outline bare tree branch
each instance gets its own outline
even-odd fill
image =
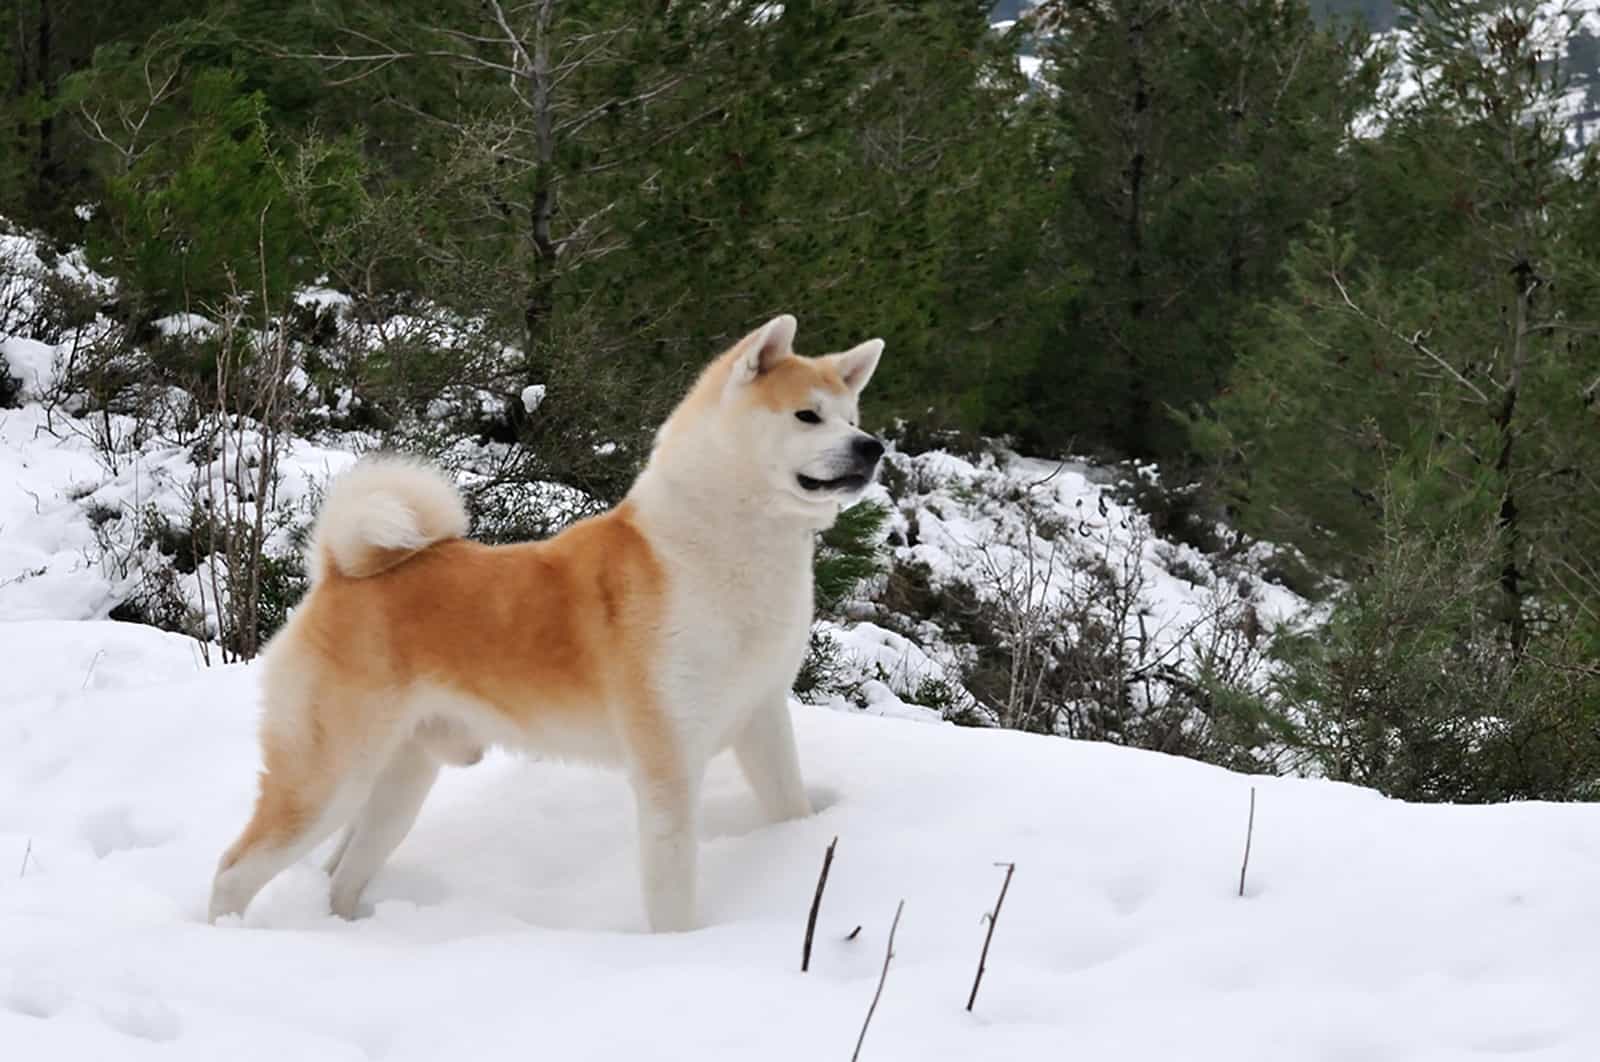
[[[812,903],[809,910],[803,945],[801,971],[807,973],[812,949],[814,932],[823,894],[833,859],[838,839],[836,835],[827,848]]]
[[[1016,866],[1013,862],[995,864],[1007,868],[997,902],[992,912],[987,912],[984,916],[988,923],[988,927],[977,970],[966,1008],[969,1013],[973,1010],[976,998],[986,966],[986,960],[998,917]]]
[[[900,900],[898,904],[888,937],[884,962],[877,987],[862,1027],[855,1050],[852,1055],[852,1062],[858,1062],[867,1031],[882,993],[891,961],[894,956],[894,941],[896,932],[904,906],[904,900]]]
[[[1369,315],[1354,302],[1336,271],[1330,269],[1329,276],[1349,310],[1361,319],[1376,327],[1429,359],[1486,405],[1492,401],[1485,392],[1462,374],[1444,358],[1427,347],[1422,341],[1424,333],[1419,332],[1408,337],[1387,323]]]

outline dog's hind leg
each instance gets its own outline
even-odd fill
[[[347,690],[322,688],[315,677],[295,674],[288,683],[268,672],[262,733],[263,768],[252,819],[220,860],[213,883],[207,919],[242,913],[260,890],[288,865],[300,858],[338,828],[351,822],[362,808],[394,742],[393,719],[382,701],[367,700]]]
[[[418,727],[415,740],[421,743],[431,756],[442,764],[464,767],[480,763],[485,749],[463,728],[435,719],[426,721]],[[330,876],[334,875],[356,832],[358,822],[352,822],[344,830],[324,864],[324,871]]]
[[[351,823],[344,828],[324,864],[324,872],[329,875],[333,875],[348,848],[356,829],[355,823]]]
[[[270,766],[261,775],[259,793],[252,818],[239,838],[223,855],[214,878],[207,919],[213,923],[225,915],[241,914],[258,892],[280,872],[311,849],[355,812],[366,787],[319,777],[306,784],[293,784],[304,775],[274,771]]]
[[[348,829],[329,865],[332,876],[330,903],[333,913],[347,919],[354,918],[361,893],[412,827],[437,776],[440,763],[415,739],[406,741],[391,754],[354,823]]]
[[[768,816],[775,821],[804,817],[811,814],[811,805],[803,784],[789,709],[785,695],[779,694],[757,707],[733,742],[735,756],[747,780]]]

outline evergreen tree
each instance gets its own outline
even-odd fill
[[[1045,52],[1063,158],[1072,170],[1058,185],[1057,225],[1071,257],[1088,271],[1081,295],[1064,305],[1043,392],[1056,398],[1058,418],[1097,443],[1131,455],[1179,456],[1184,435],[1169,413],[1209,399],[1217,391],[1232,361],[1231,331],[1246,306],[1280,289],[1279,263],[1288,244],[1349,183],[1340,149],[1375,83],[1374,72],[1358,60],[1364,44],[1360,33],[1319,28],[1304,5],[1267,0],[1099,0],[1071,2],[1041,4],[1035,22],[1049,37]]]
[[[1588,674],[1600,627],[1600,494],[1600,429],[1593,383],[1600,352],[1600,242],[1592,239],[1594,159],[1573,169],[1557,109],[1568,88],[1561,58],[1572,15],[1527,0],[1494,6],[1427,0],[1418,4],[1406,56],[1418,89],[1394,105],[1381,136],[1360,150],[1361,179],[1351,211],[1290,256],[1291,294],[1266,310],[1250,333],[1229,393],[1217,402],[1218,430],[1207,440],[1236,470],[1233,493],[1248,528],[1294,543],[1356,584],[1340,606],[1346,631],[1373,631],[1382,626],[1382,602],[1432,593],[1425,581],[1406,586],[1393,557],[1457,555],[1491,577],[1463,581],[1425,628],[1410,628],[1436,666],[1483,678],[1433,717],[1479,735],[1578,734],[1560,747],[1562,777],[1592,756],[1594,693],[1565,689],[1571,678]],[[1348,725],[1388,726],[1370,715],[1363,684],[1327,684],[1338,671],[1307,664],[1318,675],[1312,711],[1343,713]],[[1469,721],[1478,710],[1495,713],[1495,727],[1475,729]],[[1386,731],[1401,746],[1414,739]]]

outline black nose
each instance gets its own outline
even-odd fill
[[[884,451],[884,445],[874,437],[864,435],[856,438],[853,444],[853,450],[858,457],[866,462],[875,464],[881,457]]]

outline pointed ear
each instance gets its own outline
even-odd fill
[[[833,362],[846,386],[857,396],[864,389],[874,373],[885,345],[883,339],[875,338],[866,341],[846,352],[831,355],[829,360]]]
[[[796,317],[785,314],[776,317],[749,334],[735,346],[735,358],[731,382],[748,383],[769,370],[780,360],[792,352],[792,343],[797,327]]]

